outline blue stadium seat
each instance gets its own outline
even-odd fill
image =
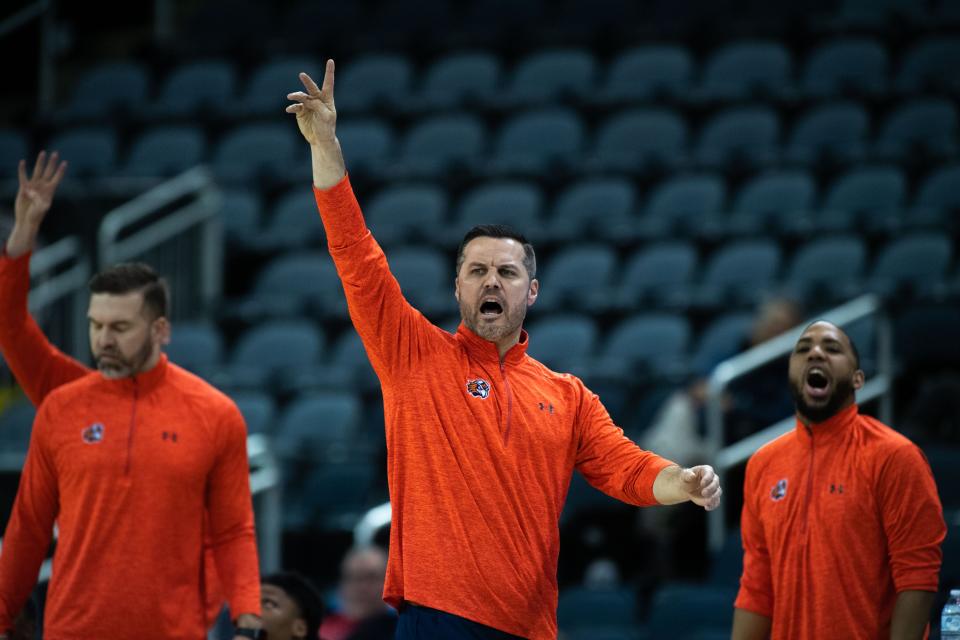
[[[251,292],[239,305],[239,314],[248,320],[266,317],[292,317],[309,312],[324,317],[342,317],[346,313],[342,286],[331,259],[325,251],[304,251],[281,255],[266,264],[256,277]]]
[[[806,301],[816,301],[822,305],[841,301],[855,297],[862,282],[866,260],[866,246],[861,238],[854,236],[835,236],[813,241],[802,247],[793,258],[784,279],[785,288],[798,299]]]
[[[838,96],[858,95],[873,96],[881,95],[887,90],[888,58],[885,48],[874,39],[850,37],[836,40],[820,46],[811,54],[805,66],[801,86],[802,92],[808,97],[815,99]]]
[[[624,104],[640,102],[662,97],[682,98],[691,87],[694,65],[691,54],[685,48],[673,46],[643,46],[624,51],[615,57],[610,65],[610,69],[599,93],[598,101],[610,104]]]
[[[235,402],[243,417],[247,427],[248,434],[272,434],[275,430],[276,426],[275,422],[277,413],[275,401],[273,397],[261,391],[249,390],[245,391],[237,391],[230,394],[231,399]]]
[[[56,136],[47,143],[48,151],[60,151],[60,158],[69,162],[69,176],[74,179],[92,176],[101,177],[111,174],[116,169],[118,153],[118,142],[114,130],[103,128],[78,128],[68,130]]]
[[[542,275],[538,275],[541,284],[539,294],[534,309],[538,312],[566,311],[599,312],[608,305],[612,297],[612,284],[617,262],[616,254],[608,245],[579,245],[562,250],[555,254],[542,270]]]
[[[330,391],[303,395],[295,399],[279,418],[275,441],[277,450],[284,458],[317,461],[343,461],[349,456],[352,442],[358,439],[358,430],[361,419],[362,405],[356,394],[348,391]]]
[[[291,507],[284,509],[284,529],[302,530],[306,528],[342,531],[351,531],[370,504],[375,472],[370,462],[355,462],[350,461],[313,466],[309,469],[305,480],[296,484],[288,483],[284,495],[289,496]]]
[[[779,119],[774,111],[768,107],[754,106],[752,107],[736,107],[720,113],[705,124],[698,141],[696,153],[696,161],[703,166],[714,169],[737,168],[754,168],[770,164],[777,158],[780,133]]]
[[[544,197],[540,189],[533,183],[522,181],[492,181],[476,187],[465,194],[458,205],[454,225],[446,230],[438,230],[435,234],[436,238],[446,246],[458,243],[466,231],[478,224],[506,224],[512,226],[532,241],[536,239],[537,231],[543,228],[542,215]]]
[[[244,332],[233,349],[229,364],[218,375],[224,386],[235,388],[255,388],[262,389],[282,383],[281,377],[295,376],[297,368],[309,367],[318,363],[322,354],[324,345],[324,334],[314,323],[301,319],[289,320],[271,320],[255,326]]]
[[[960,38],[953,36],[922,39],[904,55],[895,82],[895,88],[900,93],[913,96],[920,93],[945,92],[956,94],[960,89],[960,83],[956,71],[960,63]]]
[[[502,93],[496,95],[490,106],[508,108],[557,102],[567,99],[582,99],[595,87],[596,63],[591,53],[584,49],[559,49],[534,52],[520,61],[513,72],[507,85]]]
[[[382,169],[385,164],[389,164],[393,156],[395,144],[394,135],[388,124],[376,119],[367,120],[347,120],[337,123],[337,136],[344,151],[345,160],[348,171],[355,172],[370,172],[375,174]]]
[[[228,245],[242,248],[256,242],[260,232],[260,222],[262,205],[259,192],[241,188],[235,188],[225,191],[222,195],[220,218],[223,224]]]
[[[8,405],[0,414],[0,451],[12,454],[18,453],[23,455],[27,452],[36,411],[34,406],[28,401],[24,399]]]
[[[67,120],[96,120],[107,119],[116,109],[123,109],[128,112],[141,108],[146,102],[150,86],[149,71],[139,63],[129,61],[104,62],[85,71],[74,86],[70,99],[65,109],[57,114],[59,118]]]
[[[10,128],[0,128],[0,176],[15,176],[20,159],[32,162],[29,156],[30,152],[28,138],[23,132]],[[28,164],[28,170],[32,170],[32,164]]]
[[[636,192],[631,182],[623,178],[612,177],[587,179],[573,184],[558,195],[549,221],[549,236],[557,242],[569,242],[587,237],[601,238],[614,241],[625,236],[629,237],[633,222],[633,214],[636,204]]]
[[[736,595],[736,588],[706,585],[690,585],[667,583],[659,588],[653,597],[648,625],[651,636],[657,638],[686,638],[704,630],[719,628],[730,629],[732,625],[733,605]],[[691,615],[691,603],[696,603],[696,615]]]
[[[447,311],[455,304],[451,284],[456,266],[447,260],[439,251],[418,246],[392,248],[386,255],[392,273],[399,283],[404,296],[412,305],[425,315],[435,315]]]
[[[691,368],[696,375],[703,377],[709,376],[715,366],[721,362],[739,353],[748,342],[754,321],[753,314],[746,312],[735,312],[723,315],[711,322],[698,336],[691,360]]]
[[[405,56],[397,54],[382,53],[363,56],[343,64],[342,71],[337,74],[336,100],[338,109],[346,113],[356,114],[401,102],[410,94],[413,75],[413,68],[411,63]]]
[[[631,109],[612,117],[602,125],[598,133],[593,162],[602,169],[633,172],[644,171],[651,168],[672,167],[680,165],[685,159],[688,143],[688,129],[682,118],[672,111],[656,109]]]
[[[756,177],[744,186],[735,199],[729,220],[725,222],[726,229],[735,233],[755,233],[766,230],[772,230],[776,232],[801,228],[804,220],[808,219],[815,202],[816,192],[816,185],[812,176],[804,171],[795,170],[769,173]]]
[[[572,587],[563,590],[559,596],[557,616],[559,627],[566,632],[585,627],[609,626],[630,627],[638,624],[636,595],[633,591],[626,589],[604,590],[581,587]]]
[[[867,226],[877,227],[881,225],[886,218],[897,218],[905,205],[906,180],[902,172],[898,168],[889,166],[866,166],[850,172],[836,180],[830,188],[823,204],[819,224],[828,229],[850,229],[854,223],[860,222]]]
[[[712,556],[709,574],[709,582],[714,585],[734,588],[738,587],[743,568],[743,550],[741,533],[739,528],[728,532],[721,549]]]
[[[500,83],[501,67],[499,60],[494,54],[486,51],[472,51],[448,55],[440,58],[427,69],[422,85],[417,93],[411,96],[412,110],[446,109],[484,103],[491,100]]]
[[[565,167],[579,159],[584,142],[584,124],[576,112],[560,109],[549,109],[521,114],[508,120],[497,134],[493,153],[487,169],[494,174],[545,174],[557,166]]]
[[[781,248],[775,243],[768,240],[746,240],[727,244],[716,251],[709,260],[697,294],[697,304],[708,307],[741,303],[755,304],[773,285],[779,269],[782,257]]]
[[[213,59],[185,64],[175,69],[166,79],[155,102],[147,111],[155,118],[192,116],[207,108],[218,114],[225,104],[236,100],[236,72],[230,61]],[[292,80],[288,79],[288,87],[295,87],[296,77]],[[282,94],[283,96],[297,88],[293,88]]]
[[[475,167],[484,151],[487,138],[486,130],[481,120],[472,115],[459,114],[434,116],[421,121],[412,128],[403,140],[397,162],[392,168],[392,174],[397,177],[415,177],[438,178],[455,169],[471,169]]]
[[[618,305],[626,309],[636,309],[651,303],[662,305],[678,299],[682,301],[682,297],[689,287],[697,267],[698,259],[695,247],[687,242],[669,242],[651,245],[636,252],[627,262],[617,296]]]
[[[206,148],[205,138],[201,128],[189,126],[162,126],[149,129],[139,136],[133,144],[122,173],[127,176],[150,177],[167,177],[177,174],[200,164],[204,159]]]
[[[329,351],[329,356],[321,368],[312,370],[312,379],[309,386],[319,389],[339,389],[369,391],[379,388],[379,381],[369,361],[367,354],[359,336],[353,328],[347,328],[336,340]],[[382,434],[382,423],[377,435]]]
[[[784,46],[778,42],[756,41],[742,41],[724,47],[713,53],[705,63],[704,78],[697,92],[702,98],[710,100],[741,100],[758,95],[776,97],[783,95],[789,91],[792,72],[792,62],[790,54]]]
[[[925,178],[920,185],[911,207],[905,220],[906,225],[914,225],[934,227],[944,225],[951,220],[957,220],[960,209],[960,191],[957,187],[960,182],[960,165],[954,164],[941,167]]]
[[[700,231],[722,211],[726,197],[726,186],[724,180],[715,174],[701,174],[697,175],[680,176],[667,181],[654,188],[642,217],[637,226],[638,233],[644,237],[658,237],[680,230],[690,233],[696,233]]]
[[[588,315],[564,313],[551,315],[543,319],[535,321],[529,326],[530,341],[527,353],[534,358],[558,372],[568,372],[576,374],[595,353],[598,342],[598,330],[592,318]]]
[[[876,145],[876,154],[882,158],[894,160],[905,160],[918,151],[927,157],[942,158],[955,156],[957,151],[957,113],[952,101],[944,99],[929,98],[916,100],[903,105],[891,113],[883,124]]]
[[[296,131],[291,130],[289,124],[272,123],[243,125],[227,133],[217,146],[213,156],[213,170],[218,177],[230,182],[245,182],[259,177],[278,178],[285,177],[293,164],[295,157],[295,151],[300,148],[295,138]]]
[[[430,238],[431,230],[442,226],[446,220],[448,205],[446,192],[437,186],[429,185],[402,184],[388,187],[377,193],[365,208],[365,219],[374,236],[383,247],[405,242],[417,242],[421,243]]]
[[[600,358],[596,364],[594,375],[607,377],[635,375],[639,378],[679,376],[686,373],[688,350],[692,332],[686,317],[667,313],[647,313],[631,316],[615,327],[604,344]]]
[[[210,323],[175,323],[171,333],[171,342],[164,348],[170,361],[203,377],[207,377],[222,363],[224,346],[222,337],[218,329]]]
[[[304,185],[296,185],[280,196],[271,208],[271,213],[264,226],[256,238],[250,241],[249,246],[263,252],[269,252],[287,249],[300,249],[324,245],[325,234],[312,191]]]
[[[938,287],[944,286],[948,268],[952,262],[953,247],[950,238],[938,233],[917,233],[893,240],[881,250],[872,269],[868,286],[872,290],[885,295],[891,295],[906,287],[916,293],[936,292]]]
[[[957,326],[960,326],[960,307],[956,304],[945,304],[934,299],[930,304],[911,303],[895,317],[893,342],[899,361],[905,370],[927,371],[932,369],[939,370],[955,370],[955,363],[960,361],[960,342],[955,339]],[[923,424],[925,429],[931,425]]]
[[[274,59],[264,63],[254,70],[239,101],[239,112],[253,116],[264,116],[271,115],[277,118],[283,117],[284,109],[291,103],[286,97],[289,93],[305,90],[299,79],[299,72],[306,72],[319,84],[323,79],[323,65],[316,59],[308,57]],[[337,97],[339,104],[339,85]]]
[[[847,162],[859,160],[865,155],[869,124],[869,116],[863,107],[853,102],[838,102],[815,107],[804,114],[793,128],[784,152],[784,158],[790,162],[807,165],[825,160],[835,162]]]

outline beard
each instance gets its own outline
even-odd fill
[[[472,307],[466,302],[461,300],[460,305],[461,316],[465,325],[481,338],[491,342],[497,342],[515,332],[522,326],[527,310],[525,305],[518,305],[515,309],[502,304],[503,310],[498,322],[490,323],[485,321],[481,318],[480,305]]]
[[[837,380],[833,392],[823,404],[811,405],[804,399],[803,392],[804,381],[797,382],[790,385],[797,412],[805,418],[812,424],[816,424],[824,422],[833,416],[850,401],[854,398],[855,391],[851,380]]]
[[[153,350],[153,345],[148,337],[129,359],[116,349],[106,349],[95,354],[97,368],[105,378],[116,379],[128,377],[141,373],[144,367],[151,357]]]

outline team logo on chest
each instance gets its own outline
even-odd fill
[[[787,479],[785,478],[778,481],[774,486],[771,491],[770,497],[774,501],[779,501],[783,499],[786,495],[787,491]]]
[[[489,396],[490,390],[490,386],[488,382],[481,378],[469,380],[466,383],[466,390],[473,396],[481,399],[485,399]]]
[[[104,432],[104,427],[102,423],[95,423],[82,430],[82,434],[81,434],[83,442],[87,444],[97,444],[102,441]]]

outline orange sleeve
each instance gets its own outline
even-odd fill
[[[762,524],[755,503],[759,495],[756,484],[756,460],[752,458],[748,461],[744,486],[744,503],[741,519],[741,533],[744,552],[743,559],[743,571],[740,582],[740,589],[734,607],[772,618],[773,608],[773,597],[771,563]]]
[[[86,375],[90,370],[79,362],[60,351],[49,342],[29,312],[27,304],[29,289],[29,265],[30,253],[14,259],[4,256],[0,258],[0,299],[3,303],[0,307],[0,348],[11,371],[31,402],[38,406],[53,389]]]
[[[896,591],[915,590],[937,592],[942,558],[941,544],[946,534],[946,527],[933,475],[928,463],[919,448],[911,443],[897,447],[883,464],[879,474],[878,500],[887,543],[892,577]]]
[[[426,343],[426,333],[437,329],[406,301],[398,283],[391,273],[384,253],[366,227],[359,205],[350,185],[349,178],[345,176],[341,182],[329,189],[321,190],[314,187],[314,194],[325,229],[330,253],[343,286],[352,323],[360,336],[372,364],[379,376],[391,376],[401,367],[408,367],[415,361]]]
[[[217,573],[224,589],[232,614],[236,616],[245,613],[260,614],[260,596],[258,560],[249,476],[248,458],[246,448],[246,431],[240,411],[232,403],[220,422],[218,436],[219,449],[209,478],[206,508],[210,519],[210,544],[216,563]]]
[[[616,499],[638,506],[650,506],[659,504],[653,496],[653,484],[660,471],[674,463],[655,454],[642,449],[624,435],[623,430],[615,425],[599,398],[580,383],[581,400],[578,417],[579,437],[575,465],[591,485]]]
[[[14,620],[23,607],[37,580],[38,573],[51,542],[54,523],[59,510],[59,492],[53,460],[46,438],[51,422],[48,405],[44,403],[41,407],[34,424],[29,448],[15,501],[3,540],[2,550],[0,554],[0,631],[7,631],[12,628]]]

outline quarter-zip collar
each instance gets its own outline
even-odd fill
[[[859,416],[858,405],[855,403],[821,423],[812,423],[809,429],[797,418],[795,431],[799,443],[807,447],[812,446],[814,438],[818,446],[844,436],[856,422]]]
[[[480,337],[461,322],[457,331],[457,338],[464,344],[472,359],[483,361],[498,365],[500,364],[500,355],[496,344]],[[518,343],[509,349],[504,356],[502,364],[506,366],[515,365],[522,361],[528,345],[528,333],[522,329]]]
[[[136,392],[141,397],[147,394],[162,383],[168,368],[168,360],[166,354],[162,353],[156,365],[149,370],[132,376],[114,379],[102,378],[106,389],[119,395],[126,395]]]

